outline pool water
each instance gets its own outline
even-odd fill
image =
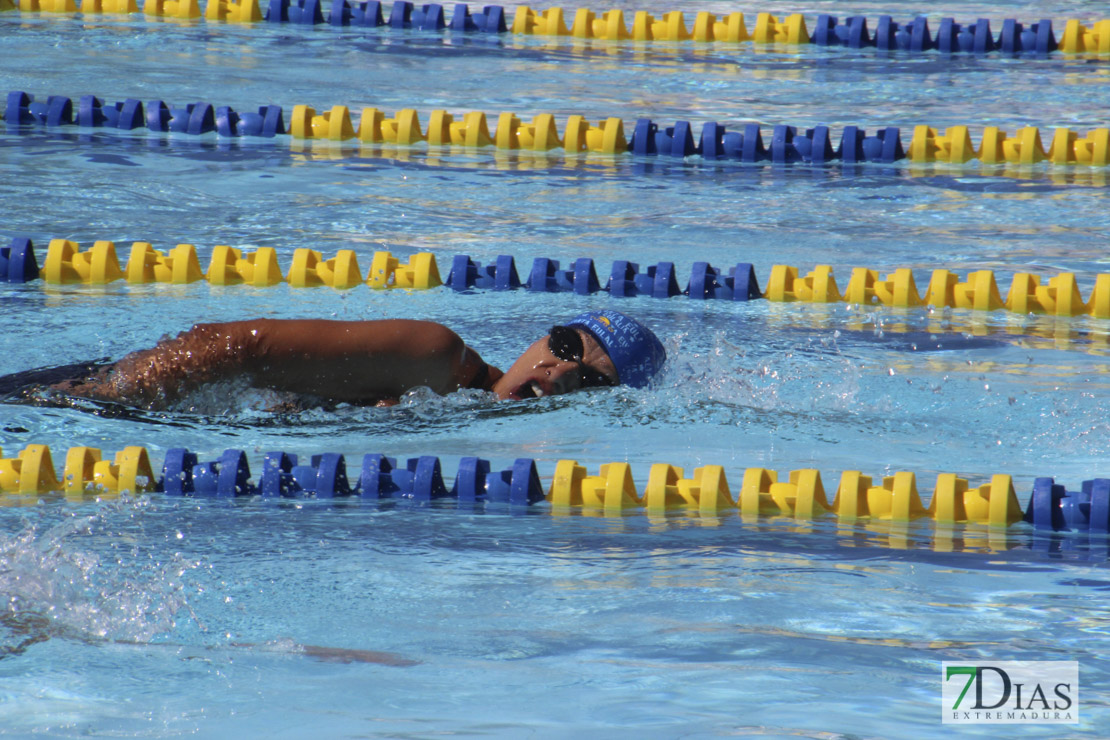
[[[962,660],[1079,660],[1081,672],[1080,724],[1004,728],[1008,737],[1104,736],[1108,720],[1107,541],[1098,535],[1036,535],[1023,523],[1002,532],[981,527],[697,517],[691,514],[595,516],[582,512],[400,503],[178,499],[156,494],[137,500],[42,501],[0,508],[0,733],[60,735],[642,737],[948,737],[940,718],[940,662]],[[831,495],[841,471],[914,471],[926,499],[940,473],[958,473],[976,485],[1010,473],[1023,505],[1036,476],[1053,476],[1071,489],[1106,472],[1108,321],[980,312],[523,293],[471,293],[148,285],[52,286],[37,282],[0,289],[4,325],[0,373],[124,354],[200,322],[258,317],[429,318],[450,325],[490,362],[504,368],[554,321],[613,304],[659,330],[672,360],[656,385],[497,405],[476,392],[437,398],[416,391],[395,408],[272,413],[262,395],[231,385],[195,394],[173,411],[110,414],[94,407],[0,406],[0,449],[9,457],[29,443],[49,444],[58,463],[70,446],[146,446],[157,464],[168,448],[185,447],[212,461],[226,448],[245,449],[257,476],[263,452],[438,455],[450,475],[461,457],[481,455],[500,469],[529,456],[549,481],[556,461],[629,462],[642,490],[651,464],[724,465],[734,494],[746,467],[819,468]],[[922,290],[932,269],[994,270],[1004,291],[1014,272],[1075,273],[1085,297],[1107,265],[1106,172],[1085,167],[944,165],[789,167],[617,157],[240,140],[71,129],[0,130],[0,243],[28,235],[43,255],[50,238],[153,243],[158,250],[192,242],[205,264],[213,246],[274,247],[286,271],[296,248],[356,249],[364,271],[373,251],[434,252],[444,275],[456,253],[487,263],[509,253],[523,271],[537,258],[675,263],[682,281],[696,260],[724,267],[750,261],[764,285],[773,265],[831,265],[842,289],[853,267],[913,269]],[[900,126],[906,142],[914,124],[1019,127],[1104,128],[1110,59],[1095,57],[1002,58],[740,45],[636,44],[355,29],[272,27],[3,13],[0,24],[5,90],[255,107],[269,103],[430,110],[568,116],[744,124]],[[964,3],[944,11],[960,20],[1101,19],[1099,3]],[[919,8],[871,2],[739,9],[867,14],[909,20]],[[657,14],[675,8],[654,0],[635,7]],[[695,8],[720,13],[738,9],[720,2]],[[957,731],[996,737],[991,725]]]

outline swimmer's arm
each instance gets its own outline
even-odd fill
[[[337,400],[362,401],[377,398],[396,398],[415,386],[426,386],[441,394],[446,394],[479,381],[487,390],[501,373],[490,367],[450,329],[434,322],[410,320],[344,321],[303,320],[257,320],[245,323],[247,331],[259,338],[251,368],[256,386],[316,395]]]
[[[502,372],[489,366],[452,331],[434,322],[402,320],[344,322],[320,320],[257,320],[199,325],[150,349],[129,354],[95,380],[62,390],[70,394],[133,403],[159,404],[174,401],[182,395],[206,383],[249,375],[254,386],[355,402],[394,399],[413,387],[425,385],[442,394],[473,385],[489,389]]]
[[[251,363],[250,359],[256,352],[257,338],[242,321],[218,324],[199,324],[173,338],[160,341],[155,347],[131,353],[87,381],[55,388],[68,394],[121,402],[159,405],[175,400],[185,393],[206,383],[242,375]]]

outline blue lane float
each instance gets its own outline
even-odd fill
[[[879,16],[874,34],[869,32],[867,19],[862,16],[849,16],[841,23],[836,16],[820,14],[809,42],[819,46],[859,49],[873,48],[883,51],[904,51],[920,53],[935,50],[943,54],[962,53],[984,54],[998,51],[1013,55],[1023,54],[1046,55],[1059,49],[1051,19],[1045,19],[1027,26],[1013,19],[1005,20],[998,35],[994,36],[988,19],[978,19],[974,23],[960,24],[950,17],[942,18],[935,36],[930,33],[928,19],[921,15],[906,23],[896,23],[890,15]]]
[[[370,2],[353,2],[349,3],[345,0],[333,0],[328,22],[332,26],[380,27],[384,25],[381,2],[374,0]]]
[[[32,239],[15,236],[8,247],[0,247],[0,282],[23,283],[37,280],[40,276],[40,271],[33,247]]]
[[[534,260],[532,268],[524,287],[531,292],[572,292],[579,295],[589,295],[602,290],[592,258],[580,258],[571,263],[569,268],[561,270],[559,260],[541,257]]]
[[[452,289],[460,292],[473,288],[500,290],[509,290],[518,289],[522,287],[513,256],[505,255],[498,256],[494,264],[483,266],[466,255],[457,255],[454,260],[445,284]]]
[[[103,127],[124,130],[133,130],[145,126],[143,106],[140,100],[132,99],[107,105],[98,97],[91,95],[86,95],[81,97],[78,105],[77,114],[73,123],[81,127],[90,128]]]
[[[627,261],[620,260],[614,262],[608,286],[610,295],[620,297],[631,297],[643,295],[659,298],[667,298],[679,295],[683,292],[678,286],[673,262],[661,262],[656,265],[649,266],[641,273],[638,264]]]
[[[272,23],[289,23],[309,25],[321,24],[325,22],[320,0],[269,0],[264,16],[264,21]]]
[[[174,106],[157,99],[148,104],[146,118],[147,127],[150,131],[179,133],[191,135],[202,135],[216,130],[216,119],[215,108],[210,104],[203,102],[190,103],[184,106]]]
[[[606,283],[600,283],[592,258],[580,258],[574,261],[569,269],[560,269],[558,259],[536,258],[526,281],[520,281],[513,257],[506,255],[498,256],[493,264],[483,265],[467,255],[456,255],[444,285],[455,291],[462,292],[478,289],[503,290],[522,289],[533,292],[568,292],[583,295],[606,292],[615,297],[649,296],[663,299],[683,295],[696,299],[715,299],[745,301],[762,298],[752,263],[740,263],[726,272],[706,262],[696,262],[685,288],[680,286],[673,262],[663,262],[645,267],[642,271],[639,264],[625,260],[615,260]]]
[[[508,29],[504,7],[495,5],[483,5],[482,12],[472,13],[467,5],[459,3],[455,5],[451,21],[448,25],[450,31],[457,32],[505,33]]]
[[[256,112],[239,113],[228,106],[215,107],[202,101],[180,105],[169,104],[161,100],[153,100],[145,103],[135,98],[109,104],[95,95],[83,95],[75,106],[70,98],[62,96],[50,96],[43,102],[22,91],[12,91],[7,95],[4,119],[7,124],[42,125],[50,128],[68,126],[130,130],[145,128],[153,132],[201,135],[215,131],[221,136],[247,136],[270,137],[286,133],[282,107],[274,105],[261,106]]]
[[[1083,481],[1079,491],[1067,491],[1063,485],[1056,484],[1054,478],[1036,478],[1024,519],[1039,530],[1089,532],[1095,534],[1104,534],[1110,532],[1110,478],[1097,478]]]
[[[14,91],[8,94],[6,102],[7,106],[6,111],[13,111],[5,116],[8,122],[23,124],[37,124],[50,126],[73,125],[74,121],[72,100],[63,96],[49,96],[46,102],[35,101],[33,97],[24,92]]]
[[[251,482],[249,466],[244,451],[228,449],[216,460],[204,462],[186,448],[168,450],[158,489],[169,495],[226,498],[260,495],[264,498],[332,498],[357,497],[368,500],[399,499],[426,502],[453,498],[462,503],[500,502],[525,506],[544,500],[544,492],[534,460],[526,458],[517,459],[512,466],[503,470],[493,470],[489,461],[478,457],[462,457],[451,489],[445,483],[440,458],[433,456],[412,457],[399,466],[397,459],[379,454],[363,455],[357,480],[352,484],[348,476],[346,459],[341,453],[314,454],[307,463],[299,463],[296,455],[280,451],[265,453],[258,483]]]
[[[260,106],[257,113],[250,112],[238,113],[226,105],[216,109],[215,118],[215,129],[218,135],[227,137],[250,136],[272,138],[277,135],[286,133],[282,108],[275,105]]]
[[[727,273],[722,270],[713,268],[708,262],[694,262],[691,277],[685,293],[690,299],[716,299],[738,301],[747,301],[763,298],[755,273],[752,263],[740,263],[729,269]]]

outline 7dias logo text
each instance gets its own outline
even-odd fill
[[[1017,661],[1009,662],[942,663],[942,723],[981,724],[1012,724],[1079,723],[1079,707],[1078,663],[1073,661]]]

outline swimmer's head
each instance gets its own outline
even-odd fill
[[[666,358],[665,348],[655,334],[641,323],[615,310],[600,310],[583,313],[568,322],[567,326],[580,326],[587,330],[603,347],[617,371],[619,383],[635,387],[644,387],[664,365]]]
[[[589,387],[624,384],[642,388],[662,367],[666,358],[665,350],[655,334],[638,322],[617,311],[603,310],[581,314],[562,326],[553,326],[550,333],[533,343],[493,386],[493,391],[503,399],[519,399],[561,394]]]

